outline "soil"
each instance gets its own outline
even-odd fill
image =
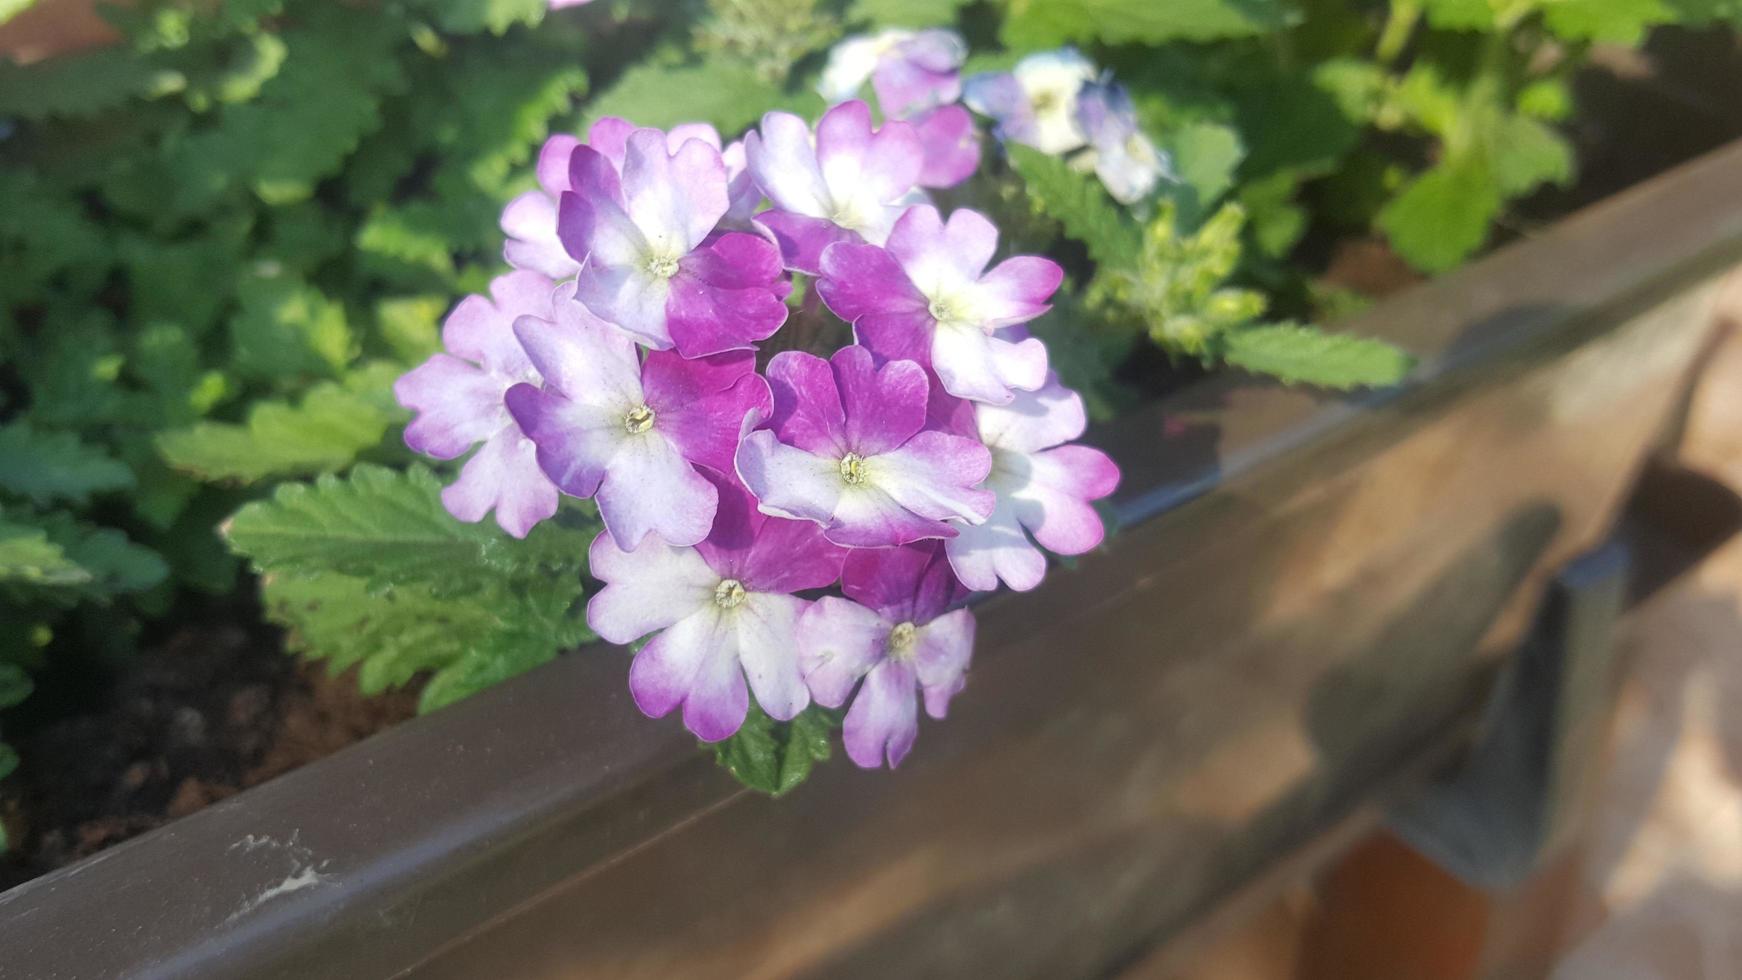
[[[0,889],[8,888],[185,815],[326,755],[415,714],[416,689],[364,697],[351,672],[330,677],[323,666],[288,655],[277,632],[228,624],[185,629],[141,656],[119,675],[94,710],[54,720],[16,740],[22,763],[0,797],[0,810],[13,846],[0,862]]]

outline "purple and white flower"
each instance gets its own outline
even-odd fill
[[[660,130],[642,129],[628,135],[621,176],[604,153],[588,145],[573,148],[570,166],[570,189],[561,196],[558,233],[570,256],[587,259],[576,278],[578,299],[597,315],[627,330],[640,343],[656,350],[676,349],[687,358],[732,350],[746,350],[774,333],[786,319],[780,251],[763,238],[743,232],[714,233],[729,207],[728,177],[720,151],[699,139],[689,139],[673,152]]]
[[[1010,72],[981,74],[965,80],[963,100],[972,109],[997,121],[995,131],[1001,140],[1031,146],[1047,154],[1059,155],[1081,148],[1088,140],[1077,119],[1078,95],[1083,86],[1098,77],[1096,67],[1072,47],[1034,54],[1023,58]]]
[[[1126,88],[1108,81],[1085,84],[1078,98],[1077,118],[1088,140],[1095,172],[1112,197],[1124,204],[1132,204],[1148,196],[1161,179],[1173,179],[1170,161],[1139,128],[1135,109]]]
[[[697,468],[730,471],[742,419],[749,413],[765,413],[771,408],[768,386],[754,371],[754,354],[746,350],[687,360],[671,352],[651,352],[643,365],[629,336],[574,302],[572,283],[557,293],[555,321],[523,316],[513,328],[530,360],[544,378],[544,386],[516,385],[505,396],[510,414],[537,447],[537,463],[557,488],[576,497],[596,497],[602,522],[618,544],[633,550],[651,533],[675,546],[692,546],[706,537],[713,524],[717,502],[715,487]]]
[[[817,290],[832,311],[852,324],[859,342],[884,359],[909,359],[930,367],[950,394],[977,401],[1008,404],[1016,390],[1037,390],[1045,381],[1047,366],[1046,347],[1036,338],[1007,339],[1000,330],[1032,319],[1049,309],[1047,301],[1062,281],[1063,270],[1051,260],[1030,256],[1011,257],[986,271],[997,244],[997,229],[984,216],[966,209],[956,210],[945,223],[935,208],[917,205],[904,214],[891,232],[886,249],[867,244],[839,243],[825,251]]]
[[[757,498],[764,514],[817,522],[831,541],[851,547],[886,547],[918,540],[954,536],[959,525],[981,522],[994,506],[993,494],[976,488],[990,471],[990,454],[981,443],[958,435],[926,429],[928,380],[924,369],[911,361],[893,361],[877,367],[870,351],[856,345],[840,349],[829,361],[799,351],[775,355],[766,372],[774,395],[770,428],[749,432],[740,443],[736,459],[738,475]]]
[[[514,197],[504,208],[499,223],[508,240],[504,247],[504,257],[512,267],[536,271],[559,281],[571,278],[578,272],[582,261],[568,253],[558,235],[558,211],[561,194],[572,189],[569,175],[571,154],[583,142],[568,133],[550,136],[540,151],[535,170],[539,188]],[[602,117],[590,127],[586,144],[606,156],[620,173],[624,160],[628,135],[637,127],[618,117]],[[677,125],[667,133],[667,146],[674,152],[690,139],[698,139],[718,150],[721,138],[712,126],[698,123]]]
[[[831,105],[856,97],[868,79],[872,82],[884,117],[901,120],[960,99],[962,88],[960,69],[967,56],[967,47],[960,35],[950,30],[932,29],[917,31],[890,28],[873,35],[859,35],[845,39],[833,48],[816,88]]]
[[[1081,555],[1099,546],[1105,533],[1102,522],[1091,502],[1109,496],[1119,484],[1119,470],[1109,457],[1097,449],[1068,443],[1082,435],[1087,422],[1081,398],[1050,376],[1039,391],[1021,393],[1009,405],[975,405],[975,420],[980,438],[992,453],[994,467],[984,486],[996,494],[997,504],[985,523],[966,527],[946,542],[947,555],[956,574],[967,587],[982,591],[996,590],[999,580],[1021,592],[1036,587],[1045,575],[1046,558],[1030,539],[1058,555]]]
[[[514,335],[513,325],[518,316],[551,316],[555,284],[536,272],[516,271],[492,280],[489,297],[473,295],[462,300],[443,322],[442,337],[445,350],[396,380],[394,391],[398,402],[416,414],[403,435],[411,449],[437,459],[455,459],[482,441],[483,445],[462,467],[459,479],[441,492],[445,508],[460,521],[477,522],[494,508],[498,525],[514,537],[524,537],[534,525],[556,513],[558,490],[538,467],[533,442],[526,438],[504,404],[505,391],[517,384],[539,385],[541,378]]]
[[[939,189],[953,187],[971,177],[979,168],[981,156],[979,132],[970,113],[960,105],[948,105],[929,110],[910,120],[922,148],[923,162],[917,181],[919,187]]]
[[[798,642],[804,677],[816,702],[829,708],[843,705],[858,684],[858,692],[844,720],[844,741],[848,756],[860,767],[899,766],[917,738],[919,699],[933,719],[944,719],[950,699],[964,687],[977,628],[971,611],[955,607],[966,597],[936,542],[898,548],[855,550],[847,556],[841,579],[846,598],[823,597],[806,610],[798,625]]]
[[[926,159],[918,136],[907,122],[892,121],[873,129],[868,105],[856,100],[841,103],[828,110],[817,124],[814,141],[809,126],[799,117],[779,111],[764,115],[760,129],[745,136],[748,168],[774,207],[757,218],[777,236],[786,267],[815,274],[823,249],[836,241],[866,241],[880,245],[906,206],[905,199],[914,188]]]
[[[659,631],[635,656],[630,672],[630,691],[640,709],[651,717],[661,717],[681,705],[685,726],[703,741],[718,741],[736,732],[746,716],[749,690],[767,715],[780,720],[793,719],[810,701],[798,662],[797,625],[808,603],[791,593],[831,585],[839,576],[846,551],[828,543],[814,524],[764,516],[744,489],[727,478],[710,473],[720,504],[708,538],[690,548],[654,541],[627,552],[608,533],[599,535],[590,551],[590,571],[607,585],[588,602],[587,621],[607,641],[624,644]]]

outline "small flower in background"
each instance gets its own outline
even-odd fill
[[[938,189],[953,187],[965,181],[978,171],[980,162],[980,136],[970,113],[960,105],[946,105],[923,113],[910,121],[920,142],[924,161],[916,182],[920,187]]]
[[[967,587],[985,592],[998,588],[998,580],[1021,592],[1036,587],[1045,575],[1046,558],[1030,539],[1058,555],[1079,555],[1099,547],[1104,535],[1103,523],[1090,502],[1109,496],[1116,489],[1120,471],[1101,450],[1066,443],[1081,436],[1087,425],[1082,399],[1050,376],[1039,391],[1020,393],[1009,405],[974,405],[978,436],[993,454],[993,468],[984,486],[996,494],[997,504],[985,523],[961,528],[957,536],[946,541],[947,556],[958,577]]]
[[[477,522],[494,508],[498,525],[517,539],[557,511],[558,490],[540,471],[532,441],[526,437],[505,406],[504,393],[515,384],[539,385],[542,379],[516,339],[512,326],[519,316],[552,316],[555,282],[535,272],[517,271],[492,280],[489,297],[471,295],[462,300],[443,322],[442,337],[444,350],[395,381],[395,397],[416,416],[406,427],[404,437],[410,449],[441,460],[455,459],[482,441],[482,447],[463,465],[459,478],[440,495],[447,510],[460,521]]]
[[[639,708],[651,717],[661,717],[681,705],[686,728],[705,741],[718,741],[736,732],[746,716],[749,690],[770,717],[788,721],[805,708],[810,699],[798,662],[796,628],[808,603],[790,593],[829,586],[839,577],[846,551],[827,542],[814,524],[764,516],[748,494],[729,478],[709,473],[720,503],[709,535],[695,547],[676,547],[655,541],[625,552],[608,532],[599,536],[590,550],[590,569],[606,586],[589,601],[587,617],[594,630],[609,641],[624,644],[659,631],[636,655],[630,669],[630,690]]]
[[[637,127],[618,117],[602,117],[590,127],[586,143],[569,134],[552,135],[542,147],[535,167],[539,189],[526,192],[512,199],[503,210],[499,224],[508,239],[504,247],[504,258],[514,268],[534,270],[559,281],[574,277],[582,262],[567,252],[558,236],[558,209],[562,193],[571,190],[570,163],[575,148],[586,144],[607,157],[617,171],[622,172],[628,135]],[[698,139],[718,150],[721,144],[717,132],[708,124],[688,124],[675,127],[667,134],[667,146],[674,152],[690,139]]]
[[[816,89],[831,105],[855,98],[870,79],[884,117],[891,119],[905,119],[958,100],[961,95],[960,69],[967,56],[967,46],[958,33],[941,29],[914,31],[890,28],[875,35],[861,35],[845,39],[833,48]]]
[[[1078,96],[1077,119],[1088,140],[1094,170],[1111,195],[1121,203],[1131,204],[1146,198],[1162,178],[1174,179],[1169,159],[1140,130],[1134,106],[1126,89],[1108,80],[1086,84]]]
[[[1025,56],[1010,72],[977,75],[965,80],[963,99],[970,108],[995,120],[995,132],[1001,140],[1031,146],[1047,154],[1060,155],[1083,147],[1088,141],[1077,119],[1077,100],[1081,88],[1098,77],[1096,67],[1072,47]]]
[[[728,176],[719,150],[698,139],[688,139],[675,152],[668,149],[666,133],[644,128],[629,135],[621,176],[605,154],[590,146],[574,147],[570,161],[571,189],[560,198],[558,233],[570,256],[588,259],[576,278],[576,295],[594,314],[634,335],[638,342],[660,351],[674,347],[687,358],[750,347],[777,331],[787,315],[778,249],[759,236],[738,232],[716,233],[716,226],[729,209]]]
[[[997,244],[998,230],[983,216],[966,208],[955,211],[946,224],[934,207],[923,205],[910,208],[891,231],[886,248],[845,242],[831,247],[824,255],[817,290],[834,313],[853,325],[858,341],[883,359],[912,359],[934,370],[949,394],[977,401],[1008,403],[1016,390],[1034,390],[1044,383],[1047,370],[1046,348],[1037,338],[1007,339],[998,330],[1036,318],[1049,308],[1047,301],[1063,280],[1062,268],[1047,258],[1015,256],[986,271]]]
[[[575,300],[572,283],[557,292],[554,321],[524,316],[514,330],[545,386],[516,385],[505,396],[509,411],[537,448],[537,462],[550,481],[570,496],[596,497],[601,519],[618,544],[633,550],[651,533],[673,545],[692,546],[707,536],[714,520],[718,494],[697,467],[730,470],[742,421],[748,413],[766,414],[771,407],[767,384],[754,373],[754,354],[746,350],[687,360],[671,352],[652,352],[643,364],[629,335],[597,317]]]
[[[823,249],[837,241],[883,242],[905,207],[904,200],[914,188],[925,159],[918,137],[908,123],[893,121],[873,129],[868,105],[855,99],[830,108],[817,123],[814,141],[810,127],[799,117],[781,111],[765,114],[760,129],[745,136],[748,167],[774,208],[757,218],[777,235],[786,267],[815,274]]]
[[[823,597],[804,612],[797,631],[803,675],[815,700],[826,707],[839,707],[859,687],[844,721],[844,741],[848,756],[860,767],[898,766],[910,751],[918,735],[917,702],[922,699],[931,718],[944,719],[950,699],[963,688],[977,628],[971,612],[957,607],[968,593],[956,579],[937,541],[897,548],[853,551],[847,556],[842,573],[843,598]]]
[[[831,541],[853,547],[887,547],[923,539],[954,536],[958,522],[977,523],[992,511],[993,495],[977,488],[990,471],[991,457],[983,445],[963,436],[925,429],[929,381],[919,364],[896,360],[877,367],[869,350],[849,345],[827,360],[797,351],[774,356],[766,372],[775,398],[769,427],[745,435],[737,451],[737,473],[768,514],[817,522]]]

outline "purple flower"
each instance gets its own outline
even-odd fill
[[[1047,369],[1046,350],[1037,338],[1014,340],[999,335],[1000,329],[1028,321],[1048,309],[1047,300],[1062,282],[1062,269],[1049,259],[1027,256],[1012,257],[985,272],[996,247],[997,230],[984,216],[969,210],[956,210],[945,224],[934,207],[917,205],[904,214],[890,233],[887,248],[839,242],[824,253],[818,291],[833,312],[853,324],[858,341],[884,359],[912,359],[932,368],[952,395],[983,402],[1008,403],[1016,390],[1035,390],[1043,384]]]
[[[796,351],[775,355],[767,371],[773,394],[772,428],[747,433],[736,456],[737,473],[758,499],[763,513],[817,522],[831,541],[853,547],[885,547],[922,539],[954,536],[956,528],[946,521],[976,523],[993,509],[992,494],[975,488],[990,471],[990,454],[978,441],[925,428],[928,398],[926,373],[917,363],[898,361],[877,367],[869,350],[849,345],[827,360]]]
[[[621,179],[605,153],[588,146],[575,147],[570,162],[570,189],[561,196],[558,233],[570,256],[588,258],[577,277],[577,298],[596,314],[628,331],[642,344],[660,351],[675,347],[685,358],[745,349],[775,333],[786,317],[780,256],[777,248],[756,235],[734,232],[713,234],[729,205],[727,172],[718,149],[692,138],[672,152],[660,130],[642,129],[628,135]]]
[[[1065,444],[1083,434],[1086,417],[1081,399],[1051,376],[1039,391],[1020,394],[1010,405],[975,405],[977,433],[993,454],[993,469],[984,486],[996,494],[996,507],[985,523],[964,528],[947,543],[947,555],[956,574],[969,588],[985,591],[997,589],[999,578],[1019,592],[1036,587],[1045,574],[1046,559],[1028,537],[1056,554],[1075,555],[1093,550],[1103,541],[1104,527],[1091,502],[1111,495],[1119,482],[1119,470],[1108,456],[1095,448]]]
[[[980,147],[979,134],[968,111],[958,105],[947,105],[925,112],[913,119],[912,123],[921,143],[924,162],[917,181],[919,186],[929,188],[948,188],[965,181],[978,170],[980,162]]]
[[[1093,152],[1095,171],[1111,195],[1121,203],[1132,204],[1146,197],[1163,177],[1172,177],[1170,162],[1139,129],[1135,109],[1125,88],[1109,81],[1086,84],[1078,96],[1077,118]]]
[[[936,29],[917,32],[892,28],[873,35],[860,35],[842,40],[831,52],[817,89],[831,105],[855,97],[869,77],[872,82],[884,117],[892,119],[904,119],[933,108],[955,102],[961,96],[960,68],[966,58],[967,47],[961,36],[952,31]]]
[[[763,516],[743,488],[723,476],[709,474],[720,502],[711,533],[695,547],[676,547],[656,541],[625,552],[609,534],[600,534],[590,550],[590,570],[607,585],[589,601],[587,618],[594,631],[611,642],[625,644],[654,631],[661,631],[637,653],[630,670],[630,691],[640,709],[651,717],[662,717],[681,704],[686,727],[705,742],[726,738],[740,728],[747,711],[746,679],[763,710],[778,720],[792,719],[810,702],[799,666],[795,629],[807,603],[790,593],[831,585],[840,574],[845,551],[826,542],[813,524]]]
[[[494,508],[498,525],[515,537],[524,537],[534,525],[556,513],[558,490],[539,470],[532,441],[526,438],[504,405],[504,393],[516,383],[540,384],[540,377],[513,334],[513,322],[521,315],[550,316],[554,283],[535,272],[517,271],[492,280],[489,297],[473,295],[462,300],[444,321],[442,337],[446,353],[437,353],[394,383],[396,400],[417,415],[406,428],[404,438],[411,449],[438,459],[455,459],[482,441],[483,447],[464,464],[459,479],[440,494],[445,508],[460,521],[477,522]]]
[[[1029,145],[1047,154],[1062,154],[1082,147],[1087,140],[1076,119],[1077,97],[1083,85],[1096,79],[1096,67],[1073,48],[1068,48],[1034,54],[1021,59],[1011,72],[976,75],[965,81],[963,99],[969,107],[996,120],[996,134],[1004,141]]]
[[[860,767],[899,766],[917,737],[917,690],[932,718],[944,719],[950,699],[963,688],[977,629],[972,613],[965,609],[948,610],[966,597],[936,542],[900,548],[855,550],[848,555],[842,574],[842,590],[848,598],[824,597],[805,611],[798,625],[798,642],[804,677],[816,702],[830,708],[842,705],[862,677],[863,682],[844,721],[844,740],[848,756]]]
[[[569,176],[570,158],[581,141],[572,135],[558,134],[550,137],[541,149],[535,170],[539,189],[526,192],[510,201],[501,215],[500,226],[508,238],[503,250],[506,261],[516,268],[534,270],[559,281],[571,278],[578,272],[581,262],[566,251],[558,235],[558,210],[561,194],[572,189]],[[631,123],[616,117],[601,117],[589,130],[587,144],[606,156],[618,171],[622,171],[628,135],[636,128]],[[707,124],[676,125],[667,135],[667,146],[674,152],[690,139],[698,139],[718,149],[720,145],[719,135]]]
[[[544,388],[518,384],[506,393],[508,410],[537,447],[537,463],[560,490],[578,497],[596,497],[601,519],[618,544],[634,550],[650,532],[673,545],[692,546],[707,536],[714,520],[718,494],[698,466],[729,472],[742,421],[748,413],[766,414],[771,404],[766,383],[754,373],[754,354],[748,350],[688,360],[669,352],[651,352],[643,365],[629,336],[574,302],[572,283],[557,293],[555,321],[523,316],[513,328],[528,356],[545,380]]]
[[[814,275],[823,249],[836,241],[867,241],[881,245],[906,205],[902,201],[913,189],[926,159],[919,138],[910,125],[895,120],[873,130],[868,105],[858,100],[841,103],[827,111],[817,125],[814,143],[809,127],[799,117],[779,111],[764,115],[760,129],[745,136],[749,170],[774,207],[757,219],[776,234],[786,266]]]

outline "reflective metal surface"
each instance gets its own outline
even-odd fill
[[[1606,535],[1640,465],[1686,388],[1718,274],[1742,257],[1742,145],[1697,162],[1454,275],[1374,308],[1359,328],[1389,335],[1424,358],[1410,385],[1346,401],[1229,377],[1190,390],[1095,435],[1127,471],[1117,508],[1126,525],[1103,552],[1056,571],[1039,591],[985,603],[974,673],[947,724],[923,724],[918,750],[898,773],[861,773],[839,759],[790,797],[775,802],[739,791],[671,720],[643,720],[625,694],[626,656],[603,647],[570,657],[0,897],[0,960],[9,976],[477,977],[482,976],[1091,976],[1182,932],[1242,886],[1375,817],[1400,786],[1466,739],[1500,662],[1528,624],[1547,576]]]

